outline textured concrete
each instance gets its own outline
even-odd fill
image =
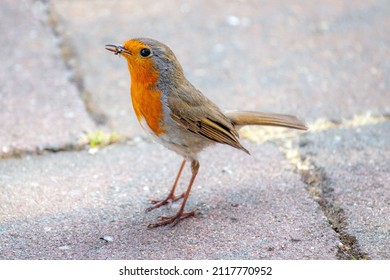
[[[390,259],[390,140],[390,122],[381,124],[347,129],[333,129],[322,133],[306,135],[302,141],[305,145],[302,149],[302,154],[311,158],[317,167],[324,168],[329,181],[329,186],[333,191],[334,200],[338,207],[344,210],[347,220],[347,232],[351,235],[356,237],[363,252],[373,259]]]
[[[233,259],[335,259],[338,239],[321,212],[305,191],[302,183],[292,171],[290,164],[273,144],[261,146],[245,143],[252,153],[252,157],[226,146],[212,147],[202,155],[200,172],[187,205],[188,209],[198,207],[201,212],[198,218],[187,219],[174,227],[147,229],[147,224],[155,220],[157,216],[176,212],[180,203],[175,203],[170,211],[165,206],[148,214],[143,211],[148,205],[148,200],[166,195],[180,163],[180,158],[156,144],[142,144],[138,146],[112,146],[92,155],[87,152],[71,152],[42,156],[0,161],[0,174],[8,174],[0,176],[0,255],[2,259],[56,259],[60,258],[93,259]],[[187,169],[179,188],[184,189],[189,177]]]
[[[390,36],[388,32],[390,9],[389,0],[312,2],[308,0],[286,1],[171,1],[62,1],[0,0],[1,31],[0,68],[0,259],[313,259],[358,258],[389,259],[389,164]],[[106,51],[103,46],[139,36],[153,37],[171,46],[182,64],[189,80],[223,108],[253,109],[294,114],[309,122],[324,118],[337,121],[327,126],[316,125],[291,148],[283,140],[263,145],[244,143],[252,153],[251,157],[239,151],[223,146],[212,148],[201,156],[201,169],[188,203],[188,209],[199,207],[199,217],[183,221],[175,227],[165,227],[149,230],[145,227],[160,215],[176,213],[179,203],[144,214],[149,199],[163,197],[170,187],[181,162],[180,158],[145,139],[131,108],[129,93],[130,82],[125,61]],[[100,128],[133,137],[131,144],[117,143],[96,152],[75,149],[81,134]],[[374,112],[369,122],[381,121],[380,125],[369,125],[361,118],[351,116]],[[187,168],[179,187],[182,191],[190,176]],[[317,168],[305,170],[302,166],[311,164]],[[277,148],[283,144],[285,155]],[[46,153],[33,155],[43,149]]]
[[[1,22],[0,27],[0,45],[0,85],[0,157],[26,151],[32,152],[45,149],[57,149],[63,146],[76,143],[84,131],[91,130],[94,126],[86,112],[83,104],[74,85],[69,81],[65,65],[60,55],[59,48],[51,29],[47,24],[45,14],[39,1],[19,1],[17,5],[15,1],[6,0],[1,2],[0,9]]]
[[[95,1],[92,9],[88,0],[78,1],[53,0],[53,13],[58,28],[78,57],[72,62],[82,75],[91,102],[96,111],[105,115],[108,126],[130,135],[140,133],[129,104],[129,77],[125,60],[114,57],[103,48],[106,43],[120,43],[130,38],[141,36],[155,38],[169,45],[177,55],[190,81],[222,108],[271,111],[297,114],[309,121],[322,116],[337,120],[370,111],[377,113],[390,113],[388,73],[390,69],[389,38],[390,6],[388,1],[363,1],[335,0],[323,2],[314,2],[310,0],[299,0],[288,4],[284,1],[230,1],[226,2],[210,1]]]

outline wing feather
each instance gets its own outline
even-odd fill
[[[188,130],[216,142],[226,144],[249,153],[239,142],[238,138],[238,134],[232,123],[212,102],[202,95],[197,95],[201,102],[190,102],[195,98],[180,98],[174,95],[168,98],[169,106],[171,110],[171,117],[176,123]],[[196,97],[194,101],[200,101]]]

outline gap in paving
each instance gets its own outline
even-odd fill
[[[2,155],[0,155],[1,160],[5,159],[14,158],[21,158],[25,156],[34,155],[42,155],[50,153],[56,153],[66,151],[79,151],[84,149],[87,147],[87,143],[78,142],[76,143],[67,143],[63,145],[59,146],[60,145],[42,147],[41,149],[33,148],[35,149],[31,150],[21,149],[23,150],[15,149],[11,152],[13,153],[9,153]]]
[[[299,172],[302,180],[306,185],[306,190],[314,200],[318,203],[332,228],[337,234],[341,242],[337,245],[338,249],[336,257],[339,259],[369,259],[368,255],[361,250],[359,243],[356,237],[347,232],[348,218],[342,207],[338,206],[335,199],[334,190],[330,185],[330,183],[325,171],[321,168],[315,167],[313,169],[307,170],[300,170]]]
[[[82,74],[80,69],[77,64],[78,58],[79,57],[72,45],[71,41],[62,29],[59,22],[60,22],[59,15],[55,11],[55,10],[47,0],[39,0],[45,8],[47,16],[47,21],[54,35],[57,39],[61,51],[62,57],[66,67],[70,71],[70,76],[69,80],[75,85],[80,95],[80,98],[83,100],[86,110],[96,125],[104,127],[107,123],[107,116],[103,112],[99,112],[92,102],[90,97],[91,93],[86,89]]]
[[[11,153],[3,155],[0,155],[0,159],[21,158],[25,156],[38,155],[45,155],[53,153],[65,152],[76,151],[88,150],[89,153],[94,154],[100,149],[110,145],[120,144],[124,144],[130,146],[136,146],[142,143],[149,143],[153,141],[146,137],[134,136],[136,137],[124,137],[120,136],[119,138],[112,141],[100,143],[93,146],[91,138],[95,136],[87,136],[90,134],[86,134],[84,137],[75,143],[67,143],[61,146],[56,145],[52,147],[50,146],[46,146],[41,149],[25,150],[15,150]],[[101,131],[97,131],[91,134],[95,135],[98,133],[103,133],[104,135],[109,137],[111,135],[109,133],[105,133]]]
[[[299,153],[298,149],[293,146],[292,141],[288,141],[279,146],[281,150],[289,161],[294,165],[295,169],[300,175],[306,190],[312,199],[317,202],[328,221],[331,227],[336,233],[340,240],[340,242],[337,246],[337,258],[346,260],[351,259],[369,259],[368,255],[361,250],[357,238],[347,232],[348,223],[347,222],[348,218],[343,208],[338,205],[334,194],[334,189],[330,186],[330,181],[324,169],[316,166],[314,164],[309,158],[303,158]],[[305,143],[301,143],[298,145],[305,145]]]
[[[327,219],[332,228],[337,234],[341,242],[337,245],[338,249],[337,256],[338,259],[370,259],[367,253],[363,252],[356,237],[348,233],[347,229],[348,225],[348,218],[343,208],[337,205],[336,198],[334,194],[334,189],[330,186],[330,181],[324,169],[316,166],[309,158],[305,158],[301,156],[291,138],[284,140],[278,142],[280,148],[288,160],[294,165],[302,180],[306,186],[306,190],[311,197],[317,202]],[[351,119],[340,122],[336,122],[327,120],[318,120],[311,126],[309,131],[315,133],[329,129],[336,128],[341,128],[358,127],[383,122],[390,121],[390,115],[372,116],[369,112],[367,114],[356,116]],[[298,145],[303,146],[303,142]]]

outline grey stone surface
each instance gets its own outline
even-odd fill
[[[94,126],[86,112],[83,104],[74,85],[69,82],[64,63],[60,55],[59,48],[51,29],[47,23],[42,4],[37,1],[14,1],[6,0],[0,2],[0,16],[1,20],[0,29],[0,62],[0,157],[17,152],[41,150],[45,148],[57,148],[77,141],[85,130],[92,130]]]
[[[141,144],[137,146],[116,145],[103,149],[93,156],[87,152],[67,152],[42,156],[29,156],[22,159],[0,160],[0,259],[254,259],[335,259],[338,239],[316,204],[310,199],[297,175],[292,172],[292,167],[275,146],[244,143],[252,153],[252,157],[226,146],[212,147],[201,156],[201,168],[187,206],[188,210],[197,207],[202,211],[199,217],[185,220],[174,227],[147,229],[147,224],[155,220],[158,216],[176,212],[180,203],[175,203],[170,210],[164,207],[147,214],[143,211],[148,205],[148,199],[163,197],[167,194],[181,161],[179,157],[155,144]],[[185,170],[179,189],[184,189],[189,177],[189,170]]]
[[[0,259],[341,259],[343,254],[354,257],[332,227],[334,223],[317,204],[315,195],[293,170],[293,166],[273,144],[258,145],[244,142],[252,153],[251,157],[226,146],[213,147],[201,156],[201,169],[186,208],[201,208],[199,217],[183,221],[176,226],[149,230],[145,227],[160,215],[174,214],[181,203],[145,214],[149,199],[163,197],[168,192],[182,159],[163,148],[136,137],[131,146],[117,143],[92,154],[87,151],[63,151],[32,156],[25,153],[45,149],[50,150],[72,149],[84,132],[102,127],[128,136],[144,135],[132,111],[129,95],[130,82],[125,61],[114,56],[103,48],[106,43],[120,43],[128,38],[142,36],[156,38],[172,47],[190,80],[221,107],[291,113],[311,122],[323,117],[338,121],[369,111],[383,116],[381,124],[364,126],[363,122],[351,121],[323,131],[313,130],[301,139],[300,153],[323,171],[327,178],[317,177],[328,189],[331,202],[328,211],[343,211],[343,233],[355,238],[362,255],[375,259],[389,259],[389,176],[390,140],[389,115],[390,86],[389,81],[390,6],[388,0],[314,2],[309,0],[285,1],[130,1],[62,1],[0,0],[1,35],[0,66]],[[179,187],[183,191],[190,175],[187,168]],[[20,151],[24,157],[15,157]]]
[[[388,77],[390,68],[389,40],[390,8],[388,0],[364,1],[334,0],[323,2],[301,0],[292,2],[280,1],[168,1],[95,1],[92,9],[88,1],[65,1],[53,0],[52,10],[58,23],[57,27],[77,54],[74,64],[82,75],[92,104],[97,111],[107,116],[107,124],[115,130],[133,135],[140,132],[129,101],[129,76],[125,61],[118,59],[105,51],[103,46],[108,43],[120,43],[130,38],[142,36],[157,39],[169,45],[177,55],[190,81],[220,106],[227,109],[245,109],[297,114],[307,120],[323,117],[339,120],[370,111],[380,114],[390,112],[390,86]]]
[[[390,122],[380,124],[346,129],[334,129],[316,134],[307,134],[304,138],[305,145],[301,150],[303,155],[311,158],[316,166],[324,169],[329,179],[329,187],[333,189],[333,195],[337,206],[344,210],[347,218],[347,230],[349,234],[356,237],[362,250],[372,259],[390,259],[390,140]]]

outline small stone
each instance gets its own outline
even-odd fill
[[[99,239],[106,241],[107,242],[113,242],[114,240],[115,239],[111,236],[106,236],[108,235],[105,236]]]
[[[232,174],[233,173],[228,167],[224,167],[222,170],[222,173]]]
[[[236,26],[240,25],[240,18],[239,18],[236,16],[229,16],[226,20],[229,25],[232,26]]]
[[[319,30],[324,31],[328,31],[330,27],[329,23],[326,21],[320,21],[319,26]]]
[[[89,154],[93,155],[97,153],[98,152],[98,148],[90,148],[88,151]]]

